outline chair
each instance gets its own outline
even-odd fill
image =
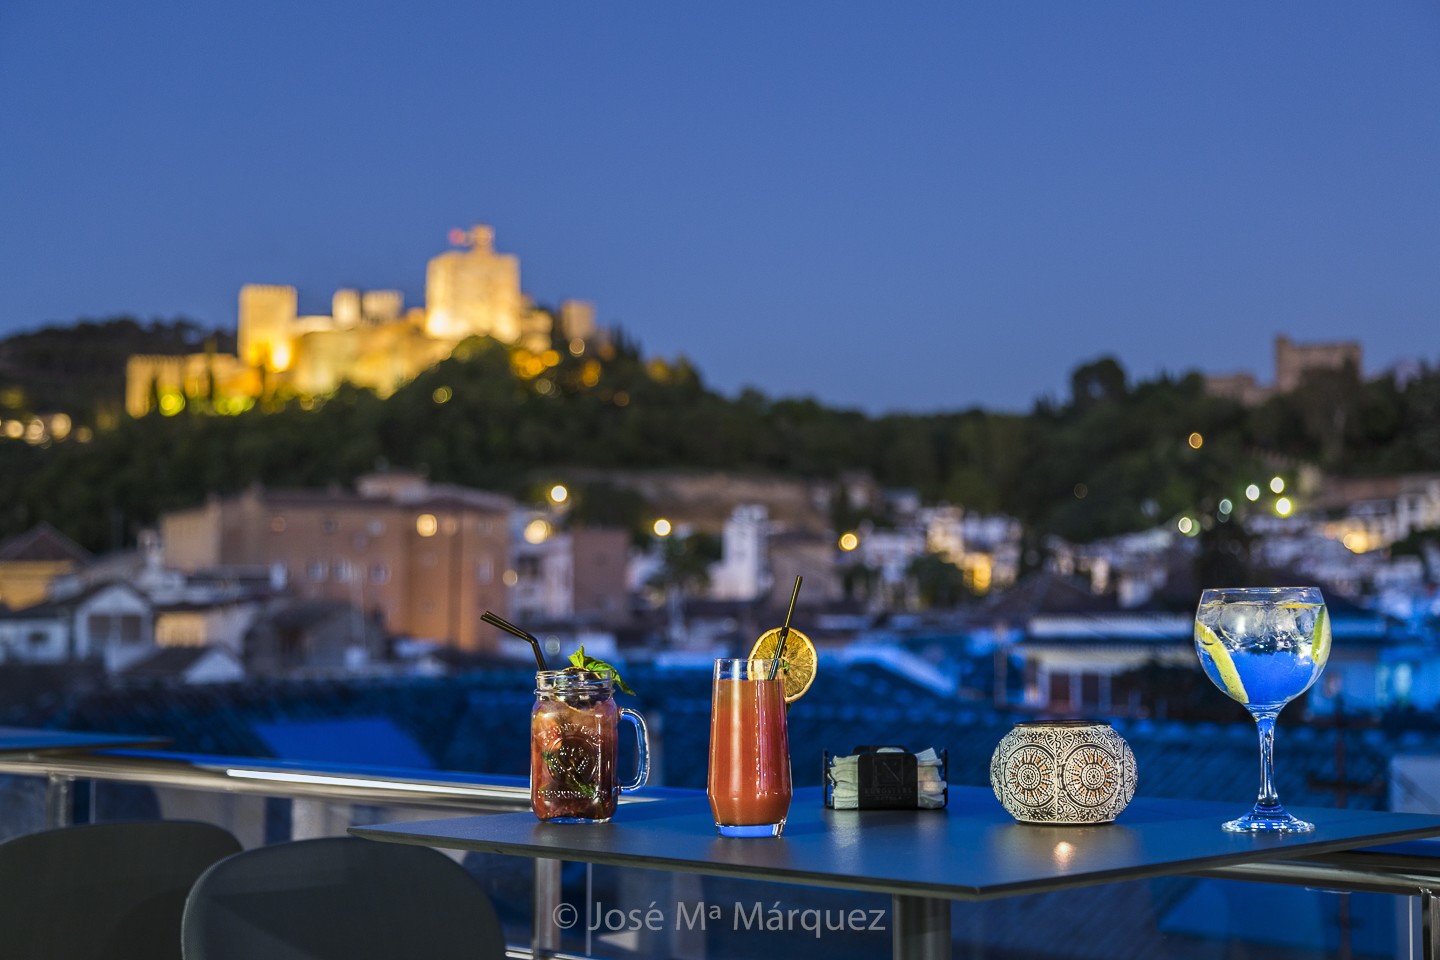
[[[226,831],[210,824],[178,821],[150,821],[93,824],[39,832],[0,842],[0,955],[11,960],[180,960],[180,931],[185,899],[195,881],[214,863],[239,851],[241,845]]]
[[[214,865],[197,882],[185,907],[182,939],[184,960],[356,960],[422,957],[426,960],[504,958],[505,942],[497,914],[482,888],[456,863],[432,849],[342,837],[297,841],[251,850]]]

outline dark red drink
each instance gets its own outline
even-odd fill
[[[531,744],[531,794],[533,811],[539,820],[563,822],[605,822],[614,816],[620,789],[636,789],[644,783],[648,770],[648,748],[643,721],[634,711],[619,708],[613,699],[613,680],[588,671],[544,671],[537,673],[536,703],[532,713]],[[640,771],[635,783],[622,786],[616,781],[617,721],[622,715],[636,724],[640,740]]]

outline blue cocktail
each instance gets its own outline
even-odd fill
[[[1256,805],[1250,813],[1222,826],[1232,832],[1309,832],[1314,825],[1288,814],[1280,803],[1273,784],[1273,745],[1275,720],[1283,706],[1309,688],[1319,676],[1328,660],[1331,642],[1331,627],[1324,599],[1318,587],[1211,589],[1203,592],[1196,616],[1194,638],[1201,665],[1212,683],[1247,708],[1258,724],[1262,780]]]

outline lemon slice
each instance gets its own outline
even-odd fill
[[[1316,623],[1313,630],[1312,641],[1311,659],[1318,666],[1323,667],[1328,661],[1331,645],[1332,635],[1326,607],[1322,605],[1318,607]]]
[[[817,664],[817,652],[811,640],[802,632],[792,627],[787,634],[782,667],[785,700],[787,704],[799,699],[807,692],[814,680]],[[780,628],[773,628],[763,633],[757,640],[749,654],[751,659],[771,659],[775,657],[780,632]]]
[[[1216,666],[1225,691],[1231,698],[1243,704],[1248,702],[1248,696],[1230,653],[1222,641],[1212,629],[1197,620],[1195,623],[1194,634],[1195,643],[1212,659]]]

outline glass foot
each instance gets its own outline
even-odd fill
[[[781,835],[786,821],[782,820],[777,823],[756,825],[716,825],[717,830],[720,835],[725,837],[742,838],[777,837]]]
[[[1222,829],[1229,832],[1246,833],[1308,833],[1315,829],[1314,824],[1300,819],[1286,812],[1283,807],[1270,810],[1256,809],[1245,815],[1236,819],[1222,824]]]

